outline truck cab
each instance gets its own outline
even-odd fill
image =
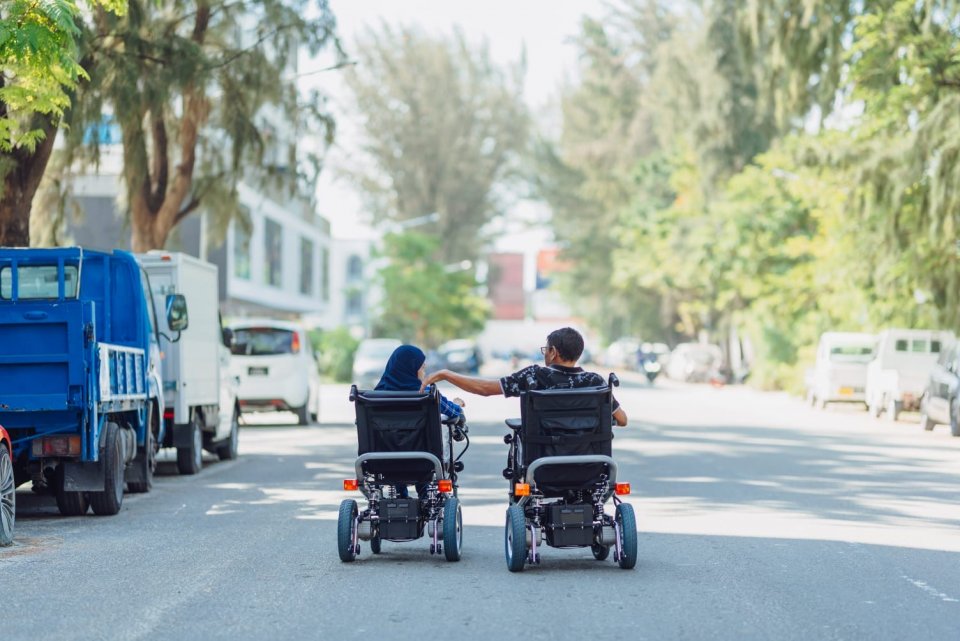
[[[942,349],[954,342],[953,332],[937,330],[889,329],[879,333],[876,355],[867,367],[866,402],[872,415],[879,417],[885,410],[891,420],[897,420],[901,412],[919,409],[922,395],[932,370]]]
[[[814,406],[824,408],[828,403],[845,402],[865,403],[865,389],[868,363],[872,360],[877,340],[876,335],[865,333],[843,332],[825,332],[821,337],[818,346],[815,365],[809,375],[807,386],[808,399]]]

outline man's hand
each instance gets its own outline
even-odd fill
[[[462,408],[465,407],[465,401],[458,397],[452,398],[452,402],[458,405]]]
[[[447,380],[446,377],[448,371],[444,369],[445,370],[438,370],[438,371],[428,375],[423,380],[420,391],[422,392],[429,386],[437,382]]]

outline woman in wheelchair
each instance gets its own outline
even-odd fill
[[[341,561],[352,562],[360,551],[360,540],[369,541],[374,554],[380,554],[382,540],[409,541],[421,538],[425,533],[431,538],[430,553],[443,554],[449,562],[460,560],[462,537],[462,518],[458,495],[457,475],[464,468],[460,460],[469,445],[461,401],[452,402],[441,396],[435,387],[420,391],[425,355],[418,348],[407,345],[397,348],[391,356],[380,381],[374,390],[358,390],[355,385],[351,387],[350,400],[355,403],[359,446],[355,478],[344,480],[344,490],[360,490],[369,504],[361,513],[356,500],[348,499],[341,503],[338,521],[338,550]],[[465,441],[464,449],[453,459],[453,441]],[[416,485],[417,499],[408,498],[407,486]]]
[[[422,350],[412,345],[403,345],[395,349],[388,360],[381,378],[374,389],[378,391],[419,391],[426,372],[425,362],[426,358]],[[449,419],[460,418],[464,416],[463,409],[465,402],[459,398],[449,400],[440,393],[439,398],[441,415]],[[409,494],[407,485],[396,487],[399,498],[408,498]],[[422,492],[423,486],[419,483],[417,487],[418,497]],[[444,460],[449,459],[449,453],[445,448]],[[429,393],[430,388],[423,390]]]

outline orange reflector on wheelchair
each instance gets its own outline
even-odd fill
[[[344,479],[343,482],[343,489],[347,491],[354,491],[358,490],[359,484],[358,479]]]
[[[514,493],[517,496],[529,496],[530,492],[530,485],[527,483],[516,483]]]
[[[439,492],[445,493],[449,493],[453,491],[453,485],[452,480],[448,479],[442,479],[438,481],[438,488]]]
[[[616,483],[615,488],[615,493],[618,495],[629,495],[631,492],[631,488],[630,483]]]

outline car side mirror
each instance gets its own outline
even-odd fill
[[[183,294],[167,294],[165,306],[166,310],[167,324],[171,331],[180,332],[188,328],[189,323],[187,304],[186,300]]]
[[[224,345],[229,348],[233,347],[234,339],[234,334],[232,329],[228,328],[222,328],[222,341]]]

